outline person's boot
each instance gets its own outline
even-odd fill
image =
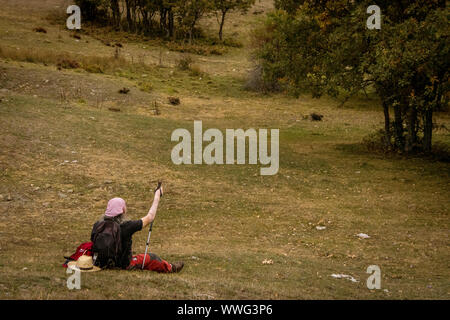
[[[180,272],[183,268],[184,266],[184,262],[180,261],[181,262],[176,262],[170,265],[172,266],[171,273],[176,273]]]

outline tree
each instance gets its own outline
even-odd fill
[[[178,17],[179,25],[185,33],[189,38],[189,43],[192,43],[194,32],[195,27],[200,18],[202,18],[206,13],[212,9],[211,1],[206,0],[178,0],[176,8],[176,13]]]
[[[75,3],[80,7],[82,14],[82,18],[84,21],[88,21],[90,22],[103,20],[104,16],[107,11],[107,7],[109,2],[109,0],[76,0]],[[102,17],[103,19],[98,18]]]
[[[227,13],[234,10],[238,10],[244,13],[248,11],[248,10],[255,2],[255,0],[214,0],[214,8],[219,26],[219,38],[221,42],[223,39],[223,29]]]
[[[448,102],[444,99],[448,93],[449,81],[448,73],[450,60],[448,48],[449,24],[449,10],[445,1],[377,1],[382,13],[382,30],[370,30],[366,27],[367,9],[372,1],[320,0],[306,0],[293,2],[292,0],[277,0],[277,7],[282,8],[290,8],[295,3],[295,10],[280,9],[269,15],[263,27],[256,33],[257,55],[261,61],[265,81],[275,83],[296,95],[306,92],[311,92],[315,98],[325,94],[336,96],[342,94],[351,95],[369,86],[373,87],[380,98],[385,117],[384,140],[386,148],[404,152],[431,151],[433,120],[433,112]],[[393,121],[390,115],[390,110],[394,111]]]
[[[300,7],[301,3],[302,5],[301,1],[293,0],[274,0],[274,6],[276,9],[283,10],[288,13],[295,14],[296,10]]]
[[[120,27],[121,13],[120,11],[119,0],[111,0],[110,3],[110,8],[112,12],[112,23],[113,25],[116,29]]]

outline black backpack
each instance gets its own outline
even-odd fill
[[[93,243],[92,252],[95,260],[94,264],[99,267],[104,268],[113,268],[117,266],[121,251],[121,244],[120,225],[112,219],[105,218],[104,221],[101,221],[94,224],[91,236],[91,240]]]

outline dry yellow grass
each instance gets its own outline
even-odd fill
[[[38,9],[27,11],[19,20],[11,17],[20,10],[10,1],[1,0],[4,9],[0,14],[0,40],[4,51],[0,63],[0,89],[0,124],[0,299],[13,299],[335,299],[449,299],[448,243],[450,174],[449,164],[420,158],[411,159],[367,153],[360,143],[362,138],[382,125],[382,114],[375,100],[353,100],[346,108],[336,108],[337,102],[327,99],[315,100],[305,97],[295,99],[279,95],[264,96],[242,90],[249,47],[233,50],[221,57],[194,57],[205,76],[201,80],[175,68],[179,53],[170,52],[162,69],[150,56],[160,50],[143,43],[124,43],[124,65],[106,68],[105,74],[89,73],[79,69],[58,71],[55,66],[62,55],[88,62],[113,56],[111,48],[86,35],[82,46],[65,31],[42,18],[58,2],[47,0]],[[91,226],[103,211],[110,196],[120,196],[127,200],[130,218],[137,219],[147,212],[151,199],[150,189],[160,177],[165,180],[166,190],[153,230],[150,249],[169,260],[185,260],[186,266],[181,274],[164,275],[147,272],[106,271],[83,275],[81,291],[69,291],[65,285],[67,277],[62,267],[63,255],[71,254],[78,244],[89,239]],[[280,128],[280,172],[274,177],[261,177],[257,166],[174,166],[170,159],[170,132],[180,127],[192,130],[193,120],[202,120],[204,128]],[[369,291],[366,287],[366,267],[379,264],[382,272],[382,290]],[[147,232],[140,232],[134,238],[134,252],[144,252]],[[315,111],[325,115],[322,122],[303,121],[303,116]],[[358,283],[330,277],[334,273],[347,273],[358,279]],[[450,139],[448,132],[439,130],[434,138],[449,145]],[[166,102],[169,95],[180,96],[181,106],[171,106]],[[450,126],[449,113],[437,114],[437,122]],[[251,13],[234,18],[229,23],[248,19],[249,23],[258,17]],[[38,25],[49,30],[45,36],[31,31]],[[152,84],[151,92],[138,90],[142,82]],[[151,109],[156,100],[162,113],[156,116]],[[124,86],[132,89],[127,96],[116,92]],[[372,238],[362,240],[354,235],[361,232],[369,234]],[[119,114],[108,111],[110,106],[121,107]],[[61,100],[60,89],[68,94]],[[326,230],[317,230],[315,226],[326,226]],[[274,264],[263,264],[263,260],[272,260]]]

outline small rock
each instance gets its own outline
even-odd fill
[[[191,256],[191,259],[194,260],[199,260],[199,258],[195,256]]]
[[[180,103],[180,99],[176,97],[169,97],[168,99],[170,104],[175,105],[179,105]]]
[[[271,259],[266,259],[262,261],[262,264],[267,265],[272,265],[273,264],[273,260]]]
[[[38,33],[45,33],[46,35],[47,31],[47,30],[42,27],[37,27],[32,30]]]
[[[106,180],[105,179],[104,184],[111,184],[114,182],[110,180]]]
[[[70,189],[66,191],[69,193],[73,193],[74,192],[73,189]]]
[[[324,230],[327,228],[324,226],[316,226],[316,229],[320,231],[320,230]]]
[[[11,195],[9,193],[6,199],[8,201],[12,201],[13,199]]]
[[[342,278],[350,280],[352,282],[360,282],[353,277],[349,275],[343,274],[333,274],[330,276],[337,279],[341,279]]]
[[[362,239],[366,239],[371,237],[370,236],[364,233],[360,233],[355,236],[357,236]]]
[[[314,121],[322,121],[323,115],[319,114],[318,114],[314,112],[315,113],[311,113],[310,116],[311,120]]]

